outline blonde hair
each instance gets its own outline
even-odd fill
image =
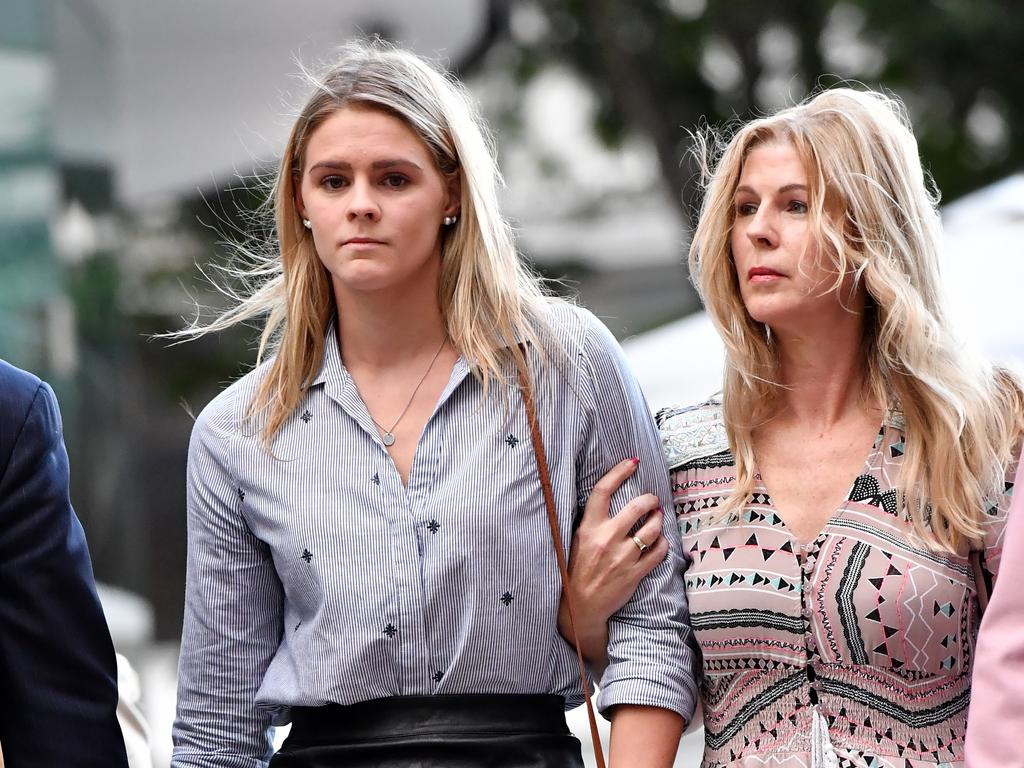
[[[447,178],[457,174],[461,182],[461,208],[457,225],[443,231],[438,301],[452,344],[469,361],[474,374],[482,381],[485,397],[490,383],[503,377],[506,364],[513,358],[523,358],[518,343],[527,342],[542,352],[541,338],[550,338],[542,310],[546,298],[538,279],[517,256],[512,229],[499,212],[496,194],[501,181],[490,138],[469,94],[456,80],[420,57],[377,40],[345,44],[336,61],[320,75],[309,75],[313,91],[292,127],[267,204],[274,213],[276,240],[264,254],[246,247],[247,266],[230,272],[250,287],[233,296],[236,304],[207,325],[196,324],[176,335],[194,337],[266,314],[257,357],[259,362],[273,354],[249,408],[249,416],[261,415],[261,434],[267,446],[296,407],[322,364],[326,329],[336,308],[329,275],[316,254],[312,238],[296,208],[294,194],[310,137],[324,120],[349,105],[378,110],[403,120],[423,140],[439,171]]]
[[[723,403],[726,427],[737,465],[737,485],[722,507],[723,515],[744,506],[754,486],[753,430],[776,408],[780,391],[778,351],[764,327],[746,313],[729,244],[735,215],[734,195],[746,156],[757,146],[778,142],[791,145],[803,162],[809,181],[809,223],[818,252],[832,259],[836,278],[830,289],[837,292],[849,275],[865,288],[868,298],[863,345],[867,392],[877,402],[901,409],[906,423],[907,444],[900,483],[901,504],[925,544],[956,552],[965,541],[978,546],[983,534],[982,521],[995,493],[1001,492],[1003,475],[1024,424],[1024,396],[1019,381],[1007,371],[970,358],[955,341],[941,303],[939,268],[940,225],[937,190],[922,168],[915,139],[902,103],[880,92],[837,88],[814,95],[800,104],[744,125],[726,142],[709,130],[697,136],[697,154],[703,163],[705,196],[689,255],[690,274],[727,348]]]

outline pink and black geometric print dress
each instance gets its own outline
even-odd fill
[[[899,412],[889,411],[847,498],[814,541],[802,547],[784,524],[759,476],[746,508],[723,519],[716,509],[735,484],[735,465],[727,443],[720,404],[708,403],[694,408],[664,410],[657,416],[672,477],[674,504],[684,549],[692,559],[685,581],[693,629],[703,656],[701,687],[705,732],[704,768],[915,768],[963,765],[971,666],[979,618],[975,586],[967,551],[954,556],[912,544],[911,525],[897,507],[895,490],[905,446],[904,423]],[[1005,492],[987,507],[985,564],[990,573],[997,573],[1012,482],[1006,483]]]

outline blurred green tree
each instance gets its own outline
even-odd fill
[[[1024,14],[1018,0],[929,0],[899,4],[885,0],[813,0],[805,3],[771,0],[716,2],[705,0],[525,0],[511,5],[509,34],[518,75],[524,84],[546,65],[557,62],[572,69],[592,88],[599,102],[595,130],[611,146],[632,132],[649,137],[657,151],[662,172],[685,216],[692,220],[699,197],[693,163],[687,159],[688,131],[703,123],[719,124],[799,100],[810,90],[850,79],[892,91],[907,103],[924,160],[946,197],[953,198],[1010,173],[1024,162],[1024,82],[1014,67],[1024,40]],[[491,0],[494,6],[507,6],[507,0]]]

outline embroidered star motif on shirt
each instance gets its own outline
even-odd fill
[[[514,599],[513,595],[510,592],[506,591],[500,598],[504,605],[508,606]]]
[[[380,485],[380,482],[379,473],[375,473],[371,478],[371,482],[378,486]]]
[[[307,562],[307,565],[313,558],[313,554],[307,550],[309,549],[304,549],[301,558]]]
[[[312,417],[312,415],[307,409],[300,417],[303,422],[308,424]]]
[[[440,527],[440,525],[437,520],[431,519],[427,525],[427,529],[433,534],[436,534]]]
[[[518,438],[511,434],[510,434],[505,438],[505,442],[511,447],[514,448],[519,442]]]
[[[435,682],[439,682],[442,680],[443,676],[443,672],[439,671],[436,671],[432,677],[433,681]]]
[[[398,631],[396,627],[392,624],[388,623],[384,629],[383,632],[388,638],[392,638],[396,635]]]
[[[243,490],[241,488],[237,488],[237,493],[238,497],[241,502],[244,502],[245,498],[245,494]]]

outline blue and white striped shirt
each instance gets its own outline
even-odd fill
[[[508,408],[495,391],[482,403],[480,386],[461,357],[423,431],[405,488],[339,354],[331,329],[321,370],[304,400],[280,430],[270,456],[243,415],[263,372],[262,366],[229,387],[202,412],[193,430],[188,469],[188,570],[173,766],[256,768],[269,759],[269,726],[289,721],[289,707],[346,704],[389,696],[473,693],[555,693],[576,706],[583,698],[573,651],[556,630],[560,582],[525,413],[512,375],[508,385]],[[641,393],[611,333],[590,313],[559,302],[552,307],[552,325],[566,354],[560,365],[534,366],[539,414],[566,551],[572,528],[595,482],[618,461],[636,455],[640,467],[613,499],[614,511],[640,493],[653,492],[666,503],[671,497],[659,439]],[[695,661],[681,575],[687,563],[674,525],[665,525],[671,551],[609,624],[609,665],[601,682],[601,709],[624,703],[664,707],[690,719],[696,698]]]

